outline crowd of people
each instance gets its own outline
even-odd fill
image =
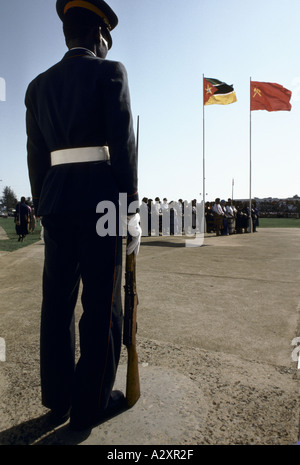
[[[176,235],[190,234],[196,231],[203,231],[203,226],[200,226],[203,214],[198,208],[199,205],[195,199],[190,202],[184,201],[180,199],[177,201],[168,201],[166,197],[161,201],[158,196],[154,200],[144,197],[140,205],[140,223],[143,236]],[[250,218],[252,221],[252,231],[256,233],[256,229],[259,225],[259,213],[255,202],[252,203],[251,216],[249,212],[249,202],[242,202],[238,201],[234,202],[229,198],[227,201],[216,198],[214,202],[207,202],[205,205],[205,232],[210,233],[214,233],[218,236],[250,232],[251,228]],[[16,232],[19,241],[23,242],[27,234],[33,232],[36,226],[36,219],[33,207],[26,202],[25,197],[22,197],[20,202],[16,205],[15,218]]]
[[[296,195],[291,198],[282,199],[272,198],[261,199],[257,199],[257,203],[259,208],[260,216],[262,218],[275,218],[273,217],[282,218],[291,218],[300,219],[300,197]]]
[[[169,202],[166,197],[161,201],[158,196],[154,200],[143,197],[140,207],[140,223],[143,236],[174,235],[180,235],[197,231],[203,231],[203,227],[200,226],[202,214],[198,208],[199,205],[195,199],[190,202],[181,200]],[[217,199],[213,202],[207,202],[205,205],[205,231],[208,233],[216,233],[217,236],[222,235],[229,235],[239,233],[250,232],[250,217],[252,221],[252,231],[255,232],[259,224],[259,216],[255,201],[252,205],[251,216],[249,213],[249,202],[233,202],[230,198],[228,201]],[[33,207],[27,203],[24,196],[16,206],[15,217],[16,233],[18,236],[18,241],[23,242],[27,234],[33,232],[36,226],[36,219]]]
[[[250,210],[250,202],[234,202],[229,197],[228,201],[220,200],[220,198],[216,198],[214,202],[207,202],[205,206],[206,230],[209,233],[215,232],[217,236],[222,235],[229,235],[239,233],[244,233],[251,232],[251,221],[252,223],[252,232],[256,232],[257,228],[259,225],[259,213],[255,201],[251,205],[251,213]]]
[[[141,226],[143,236],[171,235],[180,235],[197,231],[203,231],[203,224],[201,228],[201,222],[203,215],[198,207],[199,205],[195,199],[190,202],[181,200],[168,202],[166,197],[162,201],[157,196],[154,201],[144,197],[140,206]],[[249,202],[233,202],[230,198],[226,201],[218,198],[213,202],[207,202],[205,205],[205,232],[210,233],[216,233],[217,236],[222,235],[227,235],[250,232],[252,223],[252,232],[255,232],[259,224],[259,213],[255,202],[252,203],[251,214],[250,211]]]

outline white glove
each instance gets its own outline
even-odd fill
[[[127,223],[128,231],[128,232],[131,237],[130,241],[127,245],[126,253],[129,255],[134,252],[136,256],[139,252],[142,231],[139,222],[140,224],[140,216],[137,212],[137,214],[127,218],[128,224]]]

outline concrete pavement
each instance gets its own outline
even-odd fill
[[[138,315],[138,347],[142,395],[138,403],[131,409],[88,432],[75,434],[70,431],[67,424],[50,431],[45,418],[46,409],[40,405],[39,376],[39,325],[41,294],[41,274],[43,263],[43,246],[41,242],[17,251],[0,255],[1,298],[0,317],[0,336],[6,340],[6,362],[0,362],[0,444],[72,444],[93,445],[220,444],[296,444],[299,439],[299,371],[292,355],[294,348],[291,343],[300,333],[299,309],[300,229],[260,229],[257,233],[224,237],[206,236],[203,247],[186,249],[184,239],[180,237],[155,237],[143,238],[137,263],[139,300]],[[125,389],[126,367],[126,352],[124,348],[115,388]],[[78,319],[81,311],[79,302],[76,311]]]

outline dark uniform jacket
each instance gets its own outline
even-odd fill
[[[33,80],[28,87],[25,99],[27,136],[28,166],[34,206],[39,216],[86,210],[95,212],[97,204],[104,199],[117,201],[119,193],[127,193],[128,203],[138,200],[137,187],[137,166],[135,140],[131,111],[127,75],[125,68],[121,63],[97,58],[88,49],[80,48],[68,51],[61,61]],[[51,167],[50,153],[57,150],[93,146],[109,146],[111,163],[103,162],[73,163]]]

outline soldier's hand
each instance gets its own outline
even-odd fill
[[[140,214],[136,214],[128,218],[128,232],[130,236],[131,240],[128,242],[126,251],[127,255],[129,255],[133,252],[136,256],[139,252],[142,231],[140,225]]]

